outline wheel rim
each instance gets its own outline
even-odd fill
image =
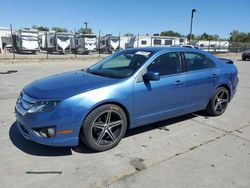
[[[100,114],[95,120],[92,125],[92,138],[95,143],[96,144],[100,146],[107,146],[113,144],[119,137],[122,131],[122,129],[124,122],[120,114],[112,110],[108,110]]]
[[[227,106],[229,98],[228,99],[229,95],[228,97],[228,92],[224,90],[222,90],[218,92],[215,98],[214,109],[217,113],[221,113],[224,112]]]

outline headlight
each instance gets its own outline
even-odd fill
[[[49,112],[53,111],[56,106],[57,106],[58,102],[59,101],[38,101],[36,102],[30,106],[30,108],[28,110],[29,113],[47,112]]]

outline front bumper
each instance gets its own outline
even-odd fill
[[[29,113],[27,109],[28,103],[26,104],[25,100],[21,100],[23,102],[17,102],[15,109],[15,113],[17,121],[18,130],[26,139],[31,140],[38,143],[51,146],[74,146],[78,145],[79,136],[79,132],[81,125],[81,118],[78,118],[78,114],[73,111],[67,109],[69,107],[65,107],[65,103],[63,103],[55,110],[51,112]],[[37,128],[50,127],[52,126],[56,128],[56,133],[54,137],[50,138],[41,136],[36,130]],[[29,96],[25,95],[22,99],[29,101],[33,100]],[[61,134],[59,132],[65,130],[72,130],[69,133]]]
[[[26,126],[22,124],[17,120],[17,126],[19,131],[24,138],[28,140],[33,141],[40,144],[51,146],[74,146],[78,145],[78,138],[72,137],[74,138],[65,138],[61,139],[53,138],[46,138],[38,136],[34,131],[30,129]]]

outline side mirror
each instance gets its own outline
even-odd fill
[[[156,81],[160,79],[160,75],[159,72],[150,71],[148,72],[147,73],[143,75],[143,79],[146,81]]]

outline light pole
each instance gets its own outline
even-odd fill
[[[89,28],[86,26],[88,26],[88,22],[84,22],[85,26],[85,29]]]
[[[191,43],[192,39],[192,30],[193,22],[193,18],[194,12],[198,12],[197,11],[196,9],[192,9],[191,18],[190,30],[189,43]]]
[[[84,29],[85,33],[88,27],[88,22],[84,22],[85,26],[85,31]]]

